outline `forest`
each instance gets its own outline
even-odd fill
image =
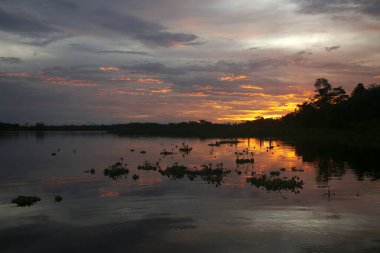
[[[24,125],[4,123],[0,123],[0,131],[104,131],[121,135],[149,135],[168,136],[211,137],[242,137],[255,136],[284,137],[289,136],[293,137],[321,139],[320,136],[354,140],[357,139],[361,142],[373,143],[379,140],[380,126],[380,85],[372,84],[366,87],[360,82],[349,96],[341,86],[333,87],[326,78],[319,78],[314,82],[315,93],[314,97],[300,104],[295,111],[276,119],[259,117],[254,120],[241,123],[214,123],[204,120],[165,124],[151,123],[135,123],[104,125],[65,125],[57,126],[38,123],[31,125]]]

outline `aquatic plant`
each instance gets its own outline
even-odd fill
[[[255,177],[247,178],[247,182],[250,183],[258,188],[262,188],[268,191],[268,192],[273,191],[279,191],[279,192],[283,190],[287,191],[291,191],[295,193],[299,193],[299,190],[303,188],[303,182],[299,177],[295,176],[290,179],[282,178],[277,178],[269,177],[265,174],[260,175]]]
[[[95,172],[95,169],[91,168],[90,170],[85,170],[84,172],[86,173],[95,174],[96,170]]]
[[[145,161],[143,165],[140,165],[136,168],[139,170],[151,170],[155,171],[160,168],[159,163],[160,162],[156,162],[155,164],[150,163],[147,161]]]
[[[61,202],[63,199],[63,197],[59,195],[56,195],[54,198],[55,202]]]
[[[140,151],[141,154],[145,154],[147,152],[143,150],[144,151]]]
[[[174,180],[179,178],[183,178],[189,171],[189,170],[186,166],[178,165],[178,163],[173,164],[175,165],[169,166],[164,170],[159,170],[159,172],[163,175],[167,176],[171,179]]]
[[[223,139],[219,141],[217,141],[214,143],[207,144],[210,146],[219,146],[225,144],[231,145],[235,145],[241,142],[242,141],[238,141],[237,139]]]
[[[215,184],[216,186],[220,186],[227,174],[231,173],[231,170],[228,170],[223,167],[223,163],[218,163],[214,169],[211,164],[205,164],[201,165],[201,170],[191,170],[184,166],[179,165],[176,163],[172,166],[168,167],[164,170],[160,170],[160,174],[167,176],[173,180],[181,178],[187,176],[189,180],[193,181],[195,178],[199,177],[203,180],[210,184]]]
[[[254,159],[253,157],[254,153],[249,151],[250,150],[246,149],[241,152],[235,152],[236,158],[236,160],[235,160],[237,164],[254,163]],[[242,159],[241,157],[242,155]]]
[[[36,202],[41,201],[41,198],[40,198],[36,196],[19,196],[16,198],[12,199],[12,203],[18,204],[16,205],[20,207],[30,206],[34,205]]]
[[[188,154],[192,151],[192,147],[191,147],[184,143],[183,142],[181,147],[179,147],[179,151],[184,153]]]
[[[231,173],[231,170],[224,168],[223,163],[218,163],[214,169],[211,163],[208,164],[205,164],[201,165],[201,170],[189,171],[188,174],[189,179],[192,180],[198,176],[200,176],[202,180],[207,182],[209,184],[215,184],[216,187],[220,186],[224,181],[223,180],[227,175]]]
[[[304,170],[302,169],[297,169],[297,168],[293,166],[292,168],[291,166],[291,171],[294,172],[304,172]]]
[[[54,152],[50,154],[52,155],[50,156],[56,156],[56,153]]]
[[[166,156],[175,154],[173,150],[173,149],[170,151],[165,150],[167,149],[163,149],[160,154],[163,156]]]
[[[135,174],[132,176],[132,179],[136,181],[137,180],[139,179],[139,175]]]
[[[280,171],[270,171],[270,176],[279,176],[280,175]]]
[[[107,176],[115,180],[124,176],[126,178],[129,171],[127,168],[127,164],[125,162],[123,165],[123,160],[121,157],[118,161],[104,169],[104,176]]]

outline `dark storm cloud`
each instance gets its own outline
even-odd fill
[[[60,39],[67,36],[60,30],[56,28],[46,24],[46,23],[27,13],[19,12],[11,12],[7,11],[0,6],[0,31],[9,33],[16,34],[25,38],[22,42],[35,45],[45,45],[52,42]]]
[[[357,12],[365,14],[370,15],[376,18],[379,18],[380,12],[380,1],[374,0],[295,0],[299,5],[299,11],[303,13],[312,14],[326,13],[349,12]]]
[[[194,41],[199,37],[197,35],[189,33],[177,32],[168,31],[168,28],[158,23],[148,21],[136,16],[119,12],[111,9],[112,5],[104,7],[102,3],[96,2],[91,2],[91,6],[86,9],[86,2],[77,3],[57,1],[35,1],[31,3],[26,2],[16,3],[9,1],[5,1],[5,6],[10,6],[17,5],[23,12],[8,12],[4,8],[0,9],[0,30],[29,37],[40,38],[33,43],[39,46],[63,38],[62,31],[66,31],[67,34],[79,35],[86,34],[91,31],[91,36],[106,36],[106,37],[118,35],[123,36],[139,41],[145,45],[167,47],[178,45],[196,45],[201,42]],[[38,18],[29,14],[38,12]]]
[[[183,44],[190,43],[198,38],[195,34],[180,33],[176,33],[168,32],[167,28],[157,23],[149,22],[133,16],[119,14],[115,12],[102,9],[104,10],[97,10],[94,14],[94,20],[98,25],[108,29],[131,37],[138,40],[144,44],[150,46],[173,46],[177,44]]]
[[[0,57],[0,62],[4,63],[8,63],[13,64],[22,62],[21,61],[21,59],[16,57]]]
[[[57,32],[57,30],[45,24],[41,21],[36,20],[36,18],[32,17],[25,13],[12,13],[6,11],[0,7],[0,29],[3,31],[22,34],[33,36],[38,36],[42,34]]]

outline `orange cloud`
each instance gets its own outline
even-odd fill
[[[41,75],[43,76],[39,76],[39,78],[42,82],[52,84],[65,85],[81,87],[90,86],[97,86],[91,82],[93,81],[87,80],[83,80],[69,79],[65,79],[60,77],[52,76],[47,76]]]
[[[219,78],[220,81],[235,81],[244,80],[248,78],[248,76],[244,75],[236,75],[232,74],[228,74],[226,75],[225,75]]]
[[[159,90],[153,90],[150,92],[155,93],[168,93],[173,91],[170,89],[161,89]]]
[[[108,80],[115,81],[131,81],[132,79],[128,76],[122,76],[118,77],[111,78]]]
[[[13,77],[29,77],[30,75],[29,73],[25,72],[0,72],[0,76]]]
[[[99,67],[98,70],[105,71],[111,71],[116,72],[122,70],[120,68],[114,67]]]
[[[244,89],[248,89],[259,90],[263,90],[263,88],[261,88],[261,87],[248,84],[243,85],[239,86]]]
[[[162,80],[151,78],[140,78],[136,80],[139,83],[158,84],[162,84],[163,82]]]

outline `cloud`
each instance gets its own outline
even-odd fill
[[[101,50],[96,48],[96,47],[84,44],[76,43],[72,43],[71,42],[70,47],[76,50],[92,53],[97,54],[122,54],[131,55],[150,56],[154,56],[151,54],[143,51],[123,50],[107,50],[105,49]]]
[[[18,12],[9,12],[0,7],[0,31],[15,34],[26,39],[21,42],[36,45],[45,45],[60,39],[69,36],[65,34],[60,30],[50,25],[47,25],[48,22],[44,22],[29,14]]]
[[[340,46],[336,45],[336,46],[325,47],[325,49],[327,52],[331,52],[331,51],[340,49]]]
[[[177,33],[169,32],[167,28],[157,23],[146,21],[138,17],[116,13],[116,12],[104,9],[94,11],[93,22],[98,25],[111,31],[120,33],[137,40],[148,46],[160,46],[167,47],[179,45],[183,45],[194,42],[199,37],[194,34],[184,33]]]
[[[96,51],[96,53],[105,54],[127,54],[134,55],[149,56],[153,56],[153,55],[146,52],[138,51],[132,51],[116,50],[105,50],[103,51]]]
[[[7,63],[11,64],[20,63],[21,61],[21,59],[20,58],[12,57],[0,57],[0,62],[5,63]]]
[[[355,12],[364,14],[369,15],[377,19],[379,18],[380,12],[380,2],[376,0],[294,0],[299,6],[299,11],[303,13],[310,14],[330,13],[349,12]]]
[[[62,2],[50,1],[43,1],[36,3],[13,3],[3,4],[11,9],[16,9],[13,5],[18,5],[19,12],[10,12],[0,8],[0,30],[7,32],[14,33],[29,38],[37,39],[35,41],[27,40],[26,43],[38,45],[43,45],[66,37],[70,35],[79,36],[83,34],[87,34],[94,37],[102,37],[109,38],[110,36],[125,36],[131,39],[136,40],[147,46],[154,47],[169,47],[181,45],[194,45],[200,43],[195,40],[199,37],[193,33],[175,32],[170,31],[167,27],[155,22],[147,21],[140,17],[111,9],[113,6],[105,7],[99,2],[95,2],[87,11],[83,11],[83,7],[87,7],[85,2],[81,3],[73,3],[63,4]],[[31,14],[29,13],[38,13],[38,17]]]

